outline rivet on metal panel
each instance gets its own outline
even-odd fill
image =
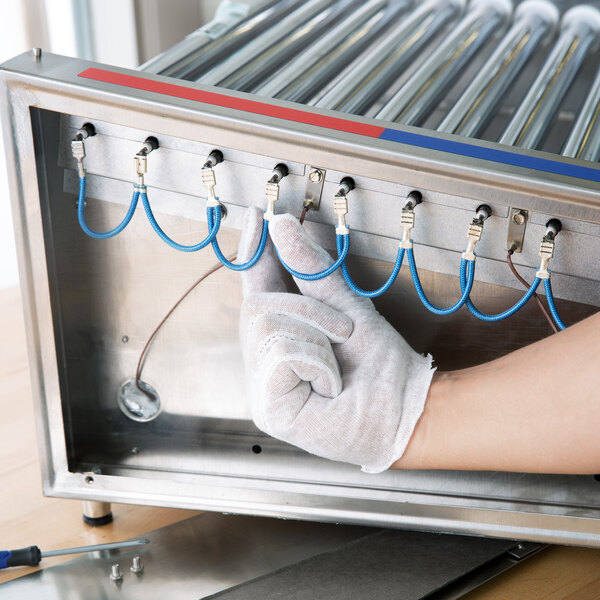
[[[325,170],[313,167],[309,167],[308,172],[305,196],[304,206],[314,211],[319,210],[323,187],[325,179]]]
[[[133,557],[132,566],[130,567],[130,571],[135,574],[140,574],[144,571],[144,567],[141,562],[140,556],[135,556]]]
[[[109,576],[112,581],[118,582],[122,581],[123,577],[123,574],[118,563],[111,566],[111,572]]]
[[[32,49],[32,53],[35,60],[37,61],[41,60],[42,54],[42,49],[39,47],[35,47]]]
[[[514,249],[514,252],[519,253],[522,251],[526,227],[528,219],[528,211],[516,208],[511,208],[509,216],[508,234],[507,235],[506,250]]]

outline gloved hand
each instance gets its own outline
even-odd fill
[[[402,456],[423,410],[434,371],[431,358],[418,355],[375,309],[371,301],[356,295],[348,288],[339,271],[320,281],[295,281],[301,294],[288,293],[283,271],[274,251],[273,242],[283,260],[296,271],[311,273],[321,271],[333,262],[328,253],[309,238],[296,218],[280,214],[270,221],[270,240],[263,256],[255,267],[243,273],[244,300],[241,314],[240,331],[245,363],[251,414],[257,426],[266,433],[324,458],[361,465],[364,472],[377,473],[387,469]],[[260,237],[262,214],[258,209],[249,208],[238,252],[239,261],[245,261],[252,255]]]

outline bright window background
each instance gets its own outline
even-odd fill
[[[40,47],[46,52],[78,57],[132,69],[175,43],[211,18],[220,0],[0,0],[1,11],[0,26],[0,63],[34,47]],[[0,142],[0,289],[18,284],[18,273],[3,144]],[[257,0],[246,0],[253,4]]]

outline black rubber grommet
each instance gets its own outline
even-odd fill
[[[108,514],[102,517],[90,517],[84,514],[83,516],[83,520],[85,524],[96,527],[106,525],[113,522],[113,515],[111,511]]]

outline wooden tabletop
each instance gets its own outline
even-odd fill
[[[46,498],[42,497],[40,473],[34,427],[32,400],[19,289],[13,288],[0,291],[0,456],[4,457],[0,464],[0,549],[13,549],[35,544],[45,549],[49,549],[124,540],[193,516],[196,512],[172,509],[122,505],[113,505],[114,523],[97,529],[82,523],[81,502],[73,500]],[[560,547],[556,546],[544,551],[466,596],[464,600],[600,600],[600,550]],[[0,583],[22,576],[36,569],[23,567],[0,571]],[[71,557],[57,557],[43,561],[44,568]]]

